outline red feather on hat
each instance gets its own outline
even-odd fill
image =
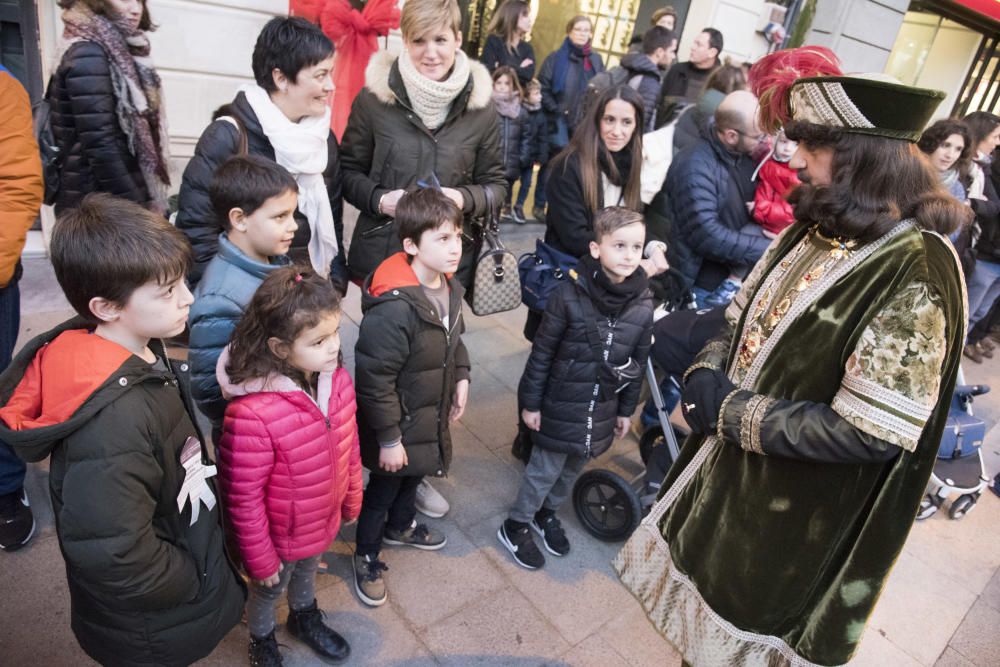
[[[833,51],[825,47],[815,46],[805,46],[797,48],[777,51],[762,58],[753,65],[749,74],[749,81],[752,92],[758,97],[760,107],[759,120],[761,128],[766,132],[773,133],[792,119],[789,101],[789,93],[792,86],[798,79],[819,76],[841,76],[840,63]]]

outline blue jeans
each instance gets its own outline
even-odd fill
[[[549,160],[540,166],[538,176],[536,181],[533,208],[540,211],[544,209],[547,203],[545,191],[549,165]]]
[[[533,175],[533,165],[529,165],[529,166],[521,170],[520,179],[520,188],[516,200],[516,206],[523,206],[527,198],[531,186]]]
[[[980,320],[985,317],[1000,294],[1000,263],[978,260],[968,282],[969,330]]]
[[[7,368],[11,360],[18,333],[20,320],[18,283],[16,279],[0,290],[0,372]],[[7,443],[0,442],[0,495],[15,492],[23,486],[26,468]]]

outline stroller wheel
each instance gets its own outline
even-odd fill
[[[951,519],[956,520],[960,519],[966,515],[976,504],[977,498],[972,494],[965,494],[958,497],[952,504],[949,511],[949,515]]]
[[[573,487],[573,506],[578,518],[585,529],[600,540],[610,542],[623,540],[638,526],[643,514],[639,497],[635,491],[625,479],[613,472],[601,469],[596,469],[582,473]]]
[[[924,520],[934,515],[939,508],[939,504],[936,502],[936,498],[931,494],[926,494],[921,501],[918,512],[915,519],[918,521]]]

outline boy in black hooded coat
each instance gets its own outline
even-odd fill
[[[498,531],[498,538],[520,565],[533,570],[545,563],[529,532],[529,526],[542,537],[546,550],[559,557],[567,554],[570,547],[555,512],[565,500],[587,459],[601,454],[610,447],[614,436],[623,436],[635,409],[651,341],[653,308],[646,273],[639,268],[646,236],[642,215],[625,208],[613,207],[598,212],[594,222],[596,240],[590,243],[590,254],[583,257],[570,278],[551,295],[518,388],[523,421],[532,432],[533,448],[517,498],[506,521]]]

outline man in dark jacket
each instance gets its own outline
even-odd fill
[[[642,96],[644,108],[644,131],[648,132],[654,129],[657,110],[657,101],[660,92],[662,72],[669,68],[675,56],[677,40],[671,31],[655,25],[642,36],[642,53],[629,53],[622,57],[620,66],[628,71],[628,84]]]
[[[185,377],[186,364],[173,364],[158,339],[175,335],[183,329],[192,298],[183,281],[190,255],[186,239],[162,218],[133,203],[96,193],[61,218],[50,245],[56,277],[79,316],[30,341],[0,378],[0,436],[28,462],[50,458],[49,483],[59,545],[64,558],[71,602],[71,627],[85,653],[103,665],[185,666],[208,655],[240,618],[246,591],[225,553],[214,479],[215,470],[193,418],[194,411]]]
[[[721,64],[719,57],[723,48],[723,35],[715,28],[705,28],[695,39],[691,46],[689,61],[674,63],[663,80],[658,105],[658,115],[661,124],[670,119],[676,109],[686,104],[694,103],[703,89],[705,83],[712,71]]]
[[[750,154],[764,138],[756,120],[757,99],[747,91],[736,91],[725,98],[716,111],[711,136],[677,155],[671,164],[663,189],[651,204],[655,217],[668,219],[668,257],[673,273],[680,278],[679,289],[693,292],[698,305],[738,267],[750,267],[761,257],[769,242],[750,218],[750,204],[753,200],[755,188],[751,178],[754,166]]]

